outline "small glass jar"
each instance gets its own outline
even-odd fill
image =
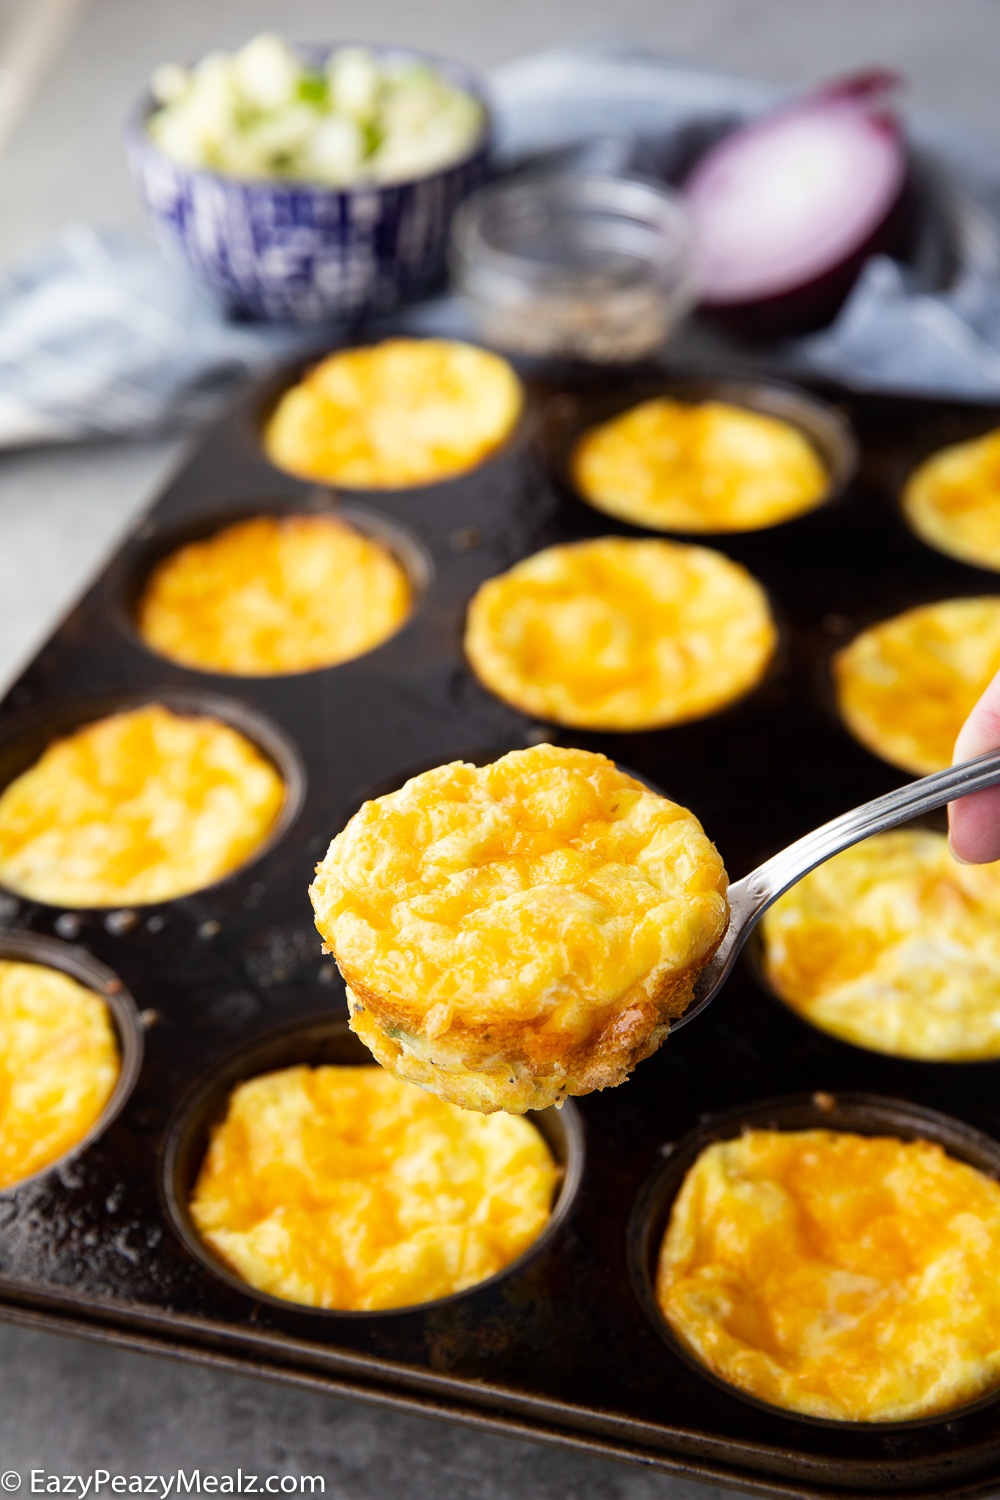
[[[453,225],[451,259],[454,286],[486,343],[520,355],[574,359],[599,364],[632,362],[656,352],[696,299],[690,232],[686,214],[675,193],[644,181],[606,175],[551,174],[511,178],[481,189],[460,207]]]

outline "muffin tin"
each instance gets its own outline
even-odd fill
[[[771,996],[744,962],[711,1008],[638,1068],[629,1083],[539,1119],[566,1171],[555,1219],[532,1248],[502,1274],[460,1295],[421,1307],[363,1315],[316,1311],[256,1294],[220,1268],[192,1239],[183,1198],[209,1123],[229,1083],[261,1068],[360,1056],[345,1030],[344,988],[315,931],[305,888],[331,837],[366,796],[397,787],[411,771],[456,758],[482,760],[547,738],[605,752],[698,813],[735,879],[813,826],[907,780],[853,741],[831,712],[824,685],[828,653],[869,621],[936,597],[995,592],[996,577],[925,548],[901,522],[895,496],[912,463],[930,448],[982,432],[1000,420],[997,409],[826,391],[858,442],[859,466],[836,501],[776,528],[705,539],[749,568],[778,603],[785,641],[779,665],[749,697],[707,719],[662,731],[613,735],[551,729],[493,700],[468,671],[460,651],[464,608],[477,584],[545,544],[588,536],[648,534],[597,513],[570,493],[562,461],[567,431],[678,381],[647,371],[612,381],[567,371],[529,380],[528,417],[502,452],[467,476],[407,491],[336,496],[271,468],[259,448],[259,417],[273,391],[251,391],[203,444],[0,704],[0,786],[31,762],[47,738],[101,713],[151,700],[222,716],[258,743],[282,769],[290,792],[280,828],[255,858],[214,886],[178,900],[126,910],[69,911],[0,892],[0,948],[62,965],[110,998],[126,1049],[122,1083],[97,1132],[61,1163],[0,1195],[0,1316],[455,1419],[774,1497],[983,1497],[1000,1487],[1000,1398],[933,1420],[892,1427],[818,1423],[755,1405],[689,1364],[664,1337],[641,1271],[667,1208],[665,1181],[704,1132],[733,1131],[793,1095],[804,1112],[862,1109],[878,1128],[927,1129],[978,1161],[975,1133],[1000,1139],[1000,1064],[925,1064],[868,1053],[816,1031]],[[420,587],[414,612],[400,631],[368,655],[326,670],[266,678],[216,676],[179,667],[144,648],[129,615],[150,565],[170,547],[248,514],[333,509],[389,540]],[[992,1146],[982,1163],[1000,1175]]]

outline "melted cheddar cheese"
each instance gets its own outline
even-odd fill
[[[234,524],[206,540],[188,544],[162,561],[153,571],[137,608],[137,626],[146,644],[162,655],[199,670],[246,675],[268,675],[305,671],[340,663],[369,651],[398,630],[410,611],[410,589],[405,571],[385,546],[363,535],[335,517],[298,515],[282,519],[264,516]]]
[[[777,634],[764,591],[742,566],[709,549],[664,541],[609,538],[549,547],[480,586],[469,607],[464,647],[476,675],[491,692],[529,715],[576,727],[628,731],[667,726],[705,716],[746,694],[763,676],[776,648]]]
[[[719,855],[692,814],[625,775],[601,754],[544,745],[513,752],[482,768],[458,762],[421,774],[395,792],[365,804],[333,841],[310,889],[318,927],[352,991],[352,1025],[385,1067],[470,1109],[522,1111],[622,1081],[632,1065],[652,1051],[689,1001],[694,977],[714,951],[728,923],[725,873]]]
[[[401,488],[445,480],[475,467],[505,442],[519,419],[523,400],[520,384],[509,364],[497,355],[468,344],[448,340],[394,338],[374,346],[341,350],[326,358],[283,395],[265,427],[264,444],[268,457],[279,467],[306,479],[357,488]]]
[[[72,907],[125,905],[165,900],[208,886],[242,864],[269,835],[284,802],[284,782],[273,764],[240,733],[214,718],[179,716],[154,703],[91,723],[49,746],[35,765],[13,781],[0,796],[0,883],[31,899]]]
[[[760,1400],[809,1416],[861,1422],[923,1418],[971,1402],[1000,1383],[1000,1185],[932,1144],[819,1130],[796,1132],[750,1130],[740,1138],[708,1146],[689,1172],[674,1205],[658,1263],[657,1299],[674,1334],[714,1374]]]
[[[963,866],[952,860],[945,835],[923,829],[904,829],[871,838],[818,867],[775,903],[763,918],[766,975],[773,988],[795,1010],[823,1030],[864,1047],[901,1056],[950,1061],[1000,1057],[1000,866]]]
[[[951,765],[955,741],[964,721],[1000,666],[1000,596],[947,600],[914,608],[863,631],[833,658],[833,672],[840,714],[849,730],[872,752],[893,764],[923,776]]]
[[[116,1033],[103,1000],[64,973],[34,963],[0,960],[0,1188],[5,1188],[56,1161],[86,1136],[100,1117],[114,1089],[120,1070]]]
[[[625,520],[658,530],[697,533],[742,531],[772,526],[815,508],[827,495],[830,479],[814,447],[799,429],[780,419],[717,400],[694,404],[663,397],[649,400],[586,432],[576,445],[571,466],[573,479],[583,497],[598,509]]]
[[[374,1310],[419,1304],[462,1291],[501,1271],[529,1247],[547,1223],[559,1173],[541,1133],[529,1121],[500,1115],[488,1119],[459,1110],[372,1067],[298,1066],[254,1078],[233,1090],[224,1122],[215,1129],[189,1205],[197,1230],[221,1261],[255,1289],[310,1306],[348,1310]]]
[[[982,437],[947,447],[927,460],[916,469],[904,488],[902,501],[905,518],[921,539],[942,552],[978,566],[1000,571],[1000,428]]]

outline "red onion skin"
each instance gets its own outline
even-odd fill
[[[848,297],[866,261],[873,255],[882,253],[904,260],[913,248],[918,223],[919,201],[912,181],[908,176],[885,218],[854,253],[812,280],[782,294],[748,303],[719,305],[702,302],[698,310],[733,336],[755,342],[792,337],[821,329],[832,322]]]
[[[699,309],[730,334],[750,340],[770,340],[802,334],[827,326],[835,317],[849,295],[866,260],[877,252],[904,258],[912,249],[919,220],[919,201],[912,174],[908,168],[895,198],[888,206],[884,215],[852,253],[819,272],[814,278],[772,296],[739,302],[714,303],[703,299]],[[901,128],[888,103],[900,83],[898,76],[884,70],[873,70],[828,84],[794,107],[796,113],[814,103],[838,99],[854,99],[871,102],[868,111],[874,120],[898,137]]]

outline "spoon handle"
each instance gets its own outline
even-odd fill
[[[743,945],[761,915],[781,894],[822,862],[866,837],[889,829],[964,796],[1000,783],[1000,751],[991,753],[911,783],[848,812],[797,840],[729,888],[730,925],[715,955],[696,978],[693,1002],[671,1026],[674,1032],[703,1011],[728,976]]]
[[[1000,750],[907,784],[846,813],[809,833],[772,857],[737,885],[745,887],[754,920],[786,890],[819,864],[861,840],[899,825],[918,815],[937,809],[954,800],[1000,783]]]

